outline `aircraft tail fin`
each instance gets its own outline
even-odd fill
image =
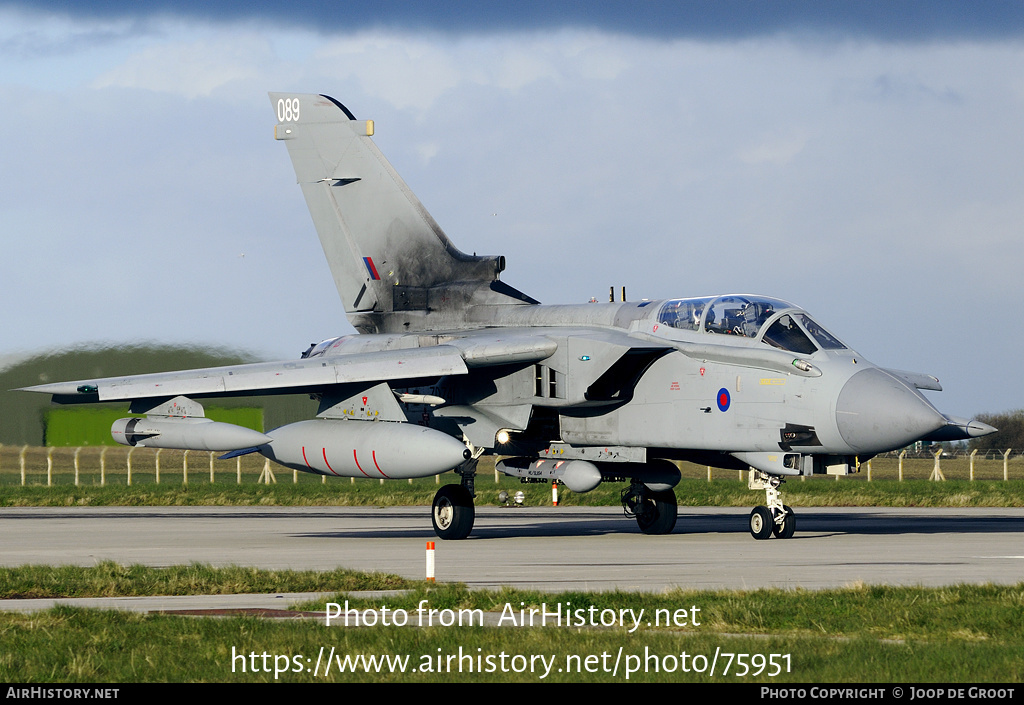
[[[453,302],[506,303],[538,303],[499,281],[497,276],[504,268],[504,256],[470,256],[458,250],[372,141],[373,121],[358,121],[343,104],[325,95],[269,93],[277,119],[275,138],[285,142],[348,317],[361,331],[374,332],[389,328],[385,319],[394,312],[410,312],[404,320],[434,312],[451,324]],[[460,289],[461,296],[443,295],[442,290]]]

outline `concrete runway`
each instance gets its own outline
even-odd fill
[[[798,509],[798,528],[794,539],[755,541],[747,531],[748,508],[682,508],[674,534],[647,537],[617,508],[479,508],[473,535],[465,541],[443,542],[434,538],[427,507],[378,508],[366,507],[255,508],[251,507],[112,507],[108,508],[0,508],[0,564],[94,564],[103,560],[159,566],[194,562],[319,569],[338,567],[395,573],[411,578],[424,577],[425,542],[436,539],[437,581],[461,581],[472,587],[514,586],[551,591],[611,589],[657,591],[673,588],[826,588],[858,583],[936,586],[964,583],[1024,583],[1024,509],[955,509],[819,508]]]

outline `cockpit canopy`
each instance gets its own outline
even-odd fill
[[[658,315],[658,322],[677,329],[716,334],[740,336],[756,340],[777,348],[801,354],[812,354],[818,350],[831,350],[846,349],[845,345],[819,325],[805,312],[788,302],[761,296],[739,295],[669,300],[664,303]]]

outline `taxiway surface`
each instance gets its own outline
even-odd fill
[[[7,508],[0,510],[0,564],[92,565],[104,560],[160,566],[194,562],[302,569],[346,568],[394,573],[413,579],[424,577],[425,543],[435,539],[437,581],[461,581],[472,587],[514,586],[548,591],[613,589],[659,591],[675,587],[697,589],[778,587],[816,589],[860,583],[935,586],[968,583],[1013,584],[1024,581],[1024,509],[809,508],[798,511],[797,535],[788,540],[755,541],[747,531],[748,510],[737,508],[681,508],[675,532],[664,536],[645,536],[617,507],[478,508],[473,536],[463,541],[442,542],[432,534],[428,507],[377,508],[369,507],[105,507],[101,508]]]

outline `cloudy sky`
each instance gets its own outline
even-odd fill
[[[1024,5],[1018,2],[726,2],[662,3],[441,2],[283,3],[195,1],[136,4],[112,0],[73,10],[59,2],[0,2],[0,233],[3,279],[1,356],[85,343],[152,341],[235,347],[269,358],[295,358],[311,341],[350,332],[284,147],[272,139],[271,90],[330,94],[376,125],[376,142],[461,250],[507,256],[506,281],[545,303],[583,302],[624,284],[631,299],[755,292],[795,301],[878,365],[936,374],[947,390],[932,397],[943,411],[964,416],[1024,407],[1024,104]]]

